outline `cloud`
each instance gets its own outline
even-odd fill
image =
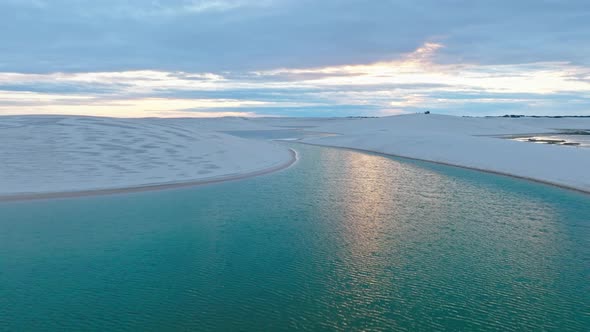
[[[450,114],[502,114],[509,111],[528,113],[590,113],[590,50],[590,8],[586,0],[538,1],[375,0],[370,2],[358,0],[149,0],[51,0],[0,0],[0,114],[61,112],[121,116],[145,116],[178,114],[201,115],[215,114],[314,115],[369,115],[419,111],[431,109]]]
[[[437,0],[375,0],[370,2],[358,0],[267,0],[263,1],[229,0],[155,0],[99,1],[81,0],[23,1],[0,1],[0,71],[23,72],[72,72],[150,70],[200,72],[236,72],[270,70],[277,68],[307,68],[378,62],[398,57],[414,50],[428,42],[447,45],[435,55],[438,63],[507,64],[562,61],[588,65],[590,50],[588,39],[590,7],[585,0],[551,1],[523,0],[471,1]]]
[[[201,117],[224,116],[254,116],[257,114],[238,110],[243,107],[263,107],[269,103],[257,101],[222,99],[204,99],[140,98],[98,98],[90,96],[77,96],[22,92],[17,93],[13,92],[9,93],[0,91],[0,114],[4,115],[27,114],[62,114],[130,117],[147,117],[170,116],[190,116]],[[237,111],[226,112],[225,108],[233,108]]]
[[[436,63],[436,56],[447,47],[439,43],[428,42],[413,51],[405,53],[394,59],[372,63],[302,68],[284,68],[262,71],[221,72],[217,73],[203,72],[140,70],[134,71],[31,74],[21,73],[0,73],[0,114],[39,113],[95,114],[114,116],[156,116],[185,113],[189,116],[215,114],[215,112],[275,115],[335,116],[340,115],[377,115],[419,111],[431,109],[450,114],[491,114],[495,107],[496,114],[514,110],[527,113],[538,111],[558,114],[566,111],[587,114],[590,110],[590,83],[587,79],[589,68],[566,62],[543,62],[508,65]]]

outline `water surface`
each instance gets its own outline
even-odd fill
[[[514,140],[524,142],[540,144],[551,144],[565,146],[575,147],[590,148],[590,134],[540,134],[536,135],[524,135],[510,136],[507,138]]]
[[[529,330],[584,331],[590,328],[590,196],[534,183],[479,172],[340,149],[291,144],[302,157],[292,168],[272,174],[238,181],[184,189],[118,195],[0,204],[0,330],[18,331],[49,330],[154,330],[247,330],[251,331],[306,330]]]

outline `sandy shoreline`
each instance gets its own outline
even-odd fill
[[[66,192],[42,193],[37,193],[10,195],[0,196],[0,202],[12,202],[36,200],[44,200],[82,197],[132,193],[141,192],[185,188],[243,179],[273,173],[291,167],[298,159],[297,153],[294,149],[288,148],[291,156],[289,161],[273,167],[252,172],[241,174],[231,175],[208,179],[173,183],[149,184],[140,186],[106,189],[89,190]],[[590,191],[580,188],[513,174],[455,164],[424,159],[358,148],[333,146],[301,141],[294,141],[296,143],[331,148],[335,148],[374,154],[388,157],[392,157],[466,169],[519,179],[538,183],[590,195]]]
[[[479,171],[527,180],[590,194],[590,150],[586,148],[540,144],[504,139],[498,136],[544,133],[548,134],[570,130],[590,130],[590,119],[542,119],[473,118],[433,115],[413,114],[392,117],[352,119],[344,118],[251,118],[185,119],[124,119],[62,116],[50,117],[4,117],[0,137],[5,142],[0,149],[3,161],[0,165],[0,201],[68,197],[173,188],[220,182],[267,173],[281,168],[294,152],[270,141],[268,131],[296,130],[294,142],[330,147],[343,148]],[[228,131],[236,131],[247,135],[228,135]],[[322,132],[333,135],[311,135]]]
[[[590,150],[582,147],[571,147],[546,144],[535,144],[499,138],[496,136],[545,132],[547,133],[567,130],[590,128],[590,120],[570,119],[538,119],[474,118],[415,114],[387,118],[334,121],[330,123],[317,123],[321,130],[340,134],[340,136],[304,139],[305,142],[325,146],[350,148],[452,166],[460,167],[520,178],[587,193],[590,192],[590,173],[587,168],[590,163]]]
[[[289,150],[271,142],[245,139],[217,132],[207,128],[201,128],[191,123],[178,123],[162,120],[153,123],[146,120],[64,116],[45,117],[41,116],[21,117],[0,117],[0,161],[0,196],[22,195],[30,193],[78,192],[101,189],[141,187],[150,184],[184,183],[225,177],[269,168],[282,163],[290,159]]]
[[[349,147],[334,146],[300,141],[295,142],[297,143],[325,147],[349,150],[379,155],[389,157],[393,157],[436,164],[441,165],[477,171],[497,175],[534,182],[577,192],[590,195],[590,190],[565,185],[553,182],[508,173],[485,169],[443,162],[400,155],[364,149]]]
[[[288,161],[279,165],[273,167],[247,173],[223,176],[215,178],[191,181],[187,181],[172,183],[150,184],[140,186],[106,189],[86,190],[66,192],[40,193],[35,193],[8,195],[0,196],[0,203],[5,202],[14,202],[36,200],[44,200],[93,196],[97,196],[117,194],[122,194],[151,191],[173,189],[185,188],[243,179],[272,173],[286,169],[296,163],[298,156],[296,151],[289,148],[289,152],[291,157]]]

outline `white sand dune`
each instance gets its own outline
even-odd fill
[[[320,121],[308,119],[307,123],[315,123],[315,130],[342,134],[338,136],[305,139],[311,143],[323,145],[353,148],[473,168],[523,177],[590,192],[590,149],[512,141],[487,135],[497,135],[553,132],[562,129],[590,129],[590,118],[474,118],[434,115],[414,114],[381,118],[365,119],[327,120]]]
[[[111,189],[215,179],[253,173],[287,164],[293,159],[287,147],[267,141],[244,139],[222,133],[223,131],[272,130],[299,127],[309,131],[335,133],[337,136],[304,138],[306,143],[359,149],[479,169],[533,179],[590,192],[590,149],[573,147],[537,144],[501,139],[492,135],[546,133],[566,129],[590,129],[590,119],[574,118],[474,118],[434,115],[415,114],[380,118],[351,119],[347,118],[255,118],[185,119],[124,119],[60,116],[20,116],[0,117],[0,196],[57,192],[66,192]]]
[[[179,121],[156,121],[148,119],[121,119],[86,117],[39,116],[0,117],[0,195],[5,196],[60,192],[88,191],[215,179],[250,173],[272,168],[290,161],[293,157],[288,149],[272,142],[247,140],[193,126],[181,125]]]

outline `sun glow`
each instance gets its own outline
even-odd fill
[[[356,64],[315,68],[286,68],[264,71],[236,73],[230,72],[207,73],[172,72],[153,70],[110,72],[30,74],[18,73],[0,73],[0,114],[59,113],[131,117],[144,116],[179,116],[204,116],[230,114],[257,114],[260,110],[269,109],[273,110],[322,107],[362,106],[373,110],[374,114],[398,113],[422,107],[434,108],[469,103],[516,103],[533,106],[541,105],[555,95],[573,93],[579,95],[590,93],[589,68],[565,62],[553,62],[507,65],[463,64],[441,64],[436,62],[437,53],[445,46],[439,43],[427,42],[414,51],[392,60],[366,64]],[[470,97],[456,98],[457,94]],[[516,95],[509,98],[506,94]]]

